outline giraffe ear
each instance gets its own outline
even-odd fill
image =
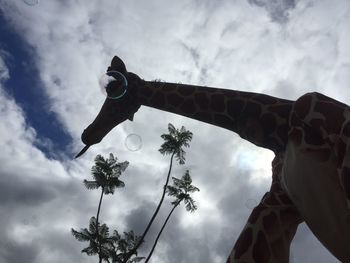
[[[122,73],[126,73],[127,72],[126,67],[124,63],[118,56],[114,56],[111,62],[111,66],[109,67],[107,71],[114,70],[118,71]]]
[[[134,116],[134,112],[133,114],[130,114],[128,118],[130,121],[133,121]]]

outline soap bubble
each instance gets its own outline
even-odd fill
[[[100,88],[103,94],[107,97],[111,99],[118,99],[124,96],[127,90],[128,83],[127,80],[123,74],[118,71],[108,71],[107,73],[103,74],[99,81]],[[122,89],[119,88],[122,87]]]
[[[24,3],[30,6],[33,6],[38,4],[39,2],[39,0],[23,0]]]
[[[125,141],[125,145],[128,150],[133,151],[137,151],[141,149],[142,147],[142,140],[140,136],[136,134],[130,134],[126,137]]]
[[[248,209],[252,209],[256,207],[258,203],[257,202],[255,199],[247,199],[247,202],[246,200],[245,205]]]

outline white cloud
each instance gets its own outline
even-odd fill
[[[0,1],[2,8],[13,28],[36,50],[36,62],[45,91],[50,100],[51,110],[57,114],[66,130],[74,139],[72,147],[78,151],[81,147],[80,134],[96,115],[104,99],[99,90],[98,81],[114,54],[124,59],[128,68],[147,80],[155,78],[258,92],[294,99],[306,92],[313,90],[320,91],[344,101],[350,99],[350,93],[347,88],[349,81],[349,4],[345,1],[296,1],[275,1],[273,5],[266,1],[249,1],[261,5],[265,10],[244,1],[147,1],[128,1],[120,5],[119,1],[41,1],[37,6],[28,6],[19,1]],[[93,147],[78,162],[49,160],[34,145],[38,138],[34,130],[26,122],[25,112],[1,88],[0,103],[2,125],[0,132],[2,150],[0,156],[2,174],[14,181],[0,183],[17,192],[23,191],[33,198],[30,208],[23,205],[24,212],[14,211],[7,207],[7,217],[28,242],[17,243],[17,236],[12,236],[16,243],[12,244],[10,251],[24,251],[37,262],[62,262],[62,254],[66,255],[65,262],[92,260],[80,255],[81,245],[68,234],[70,227],[85,227],[89,216],[95,213],[97,194],[83,189],[80,181],[88,176],[93,157],[98,153],[107,154],[114,151],[121,160],[131,161],[125,179],[128,188],[104,201],[103,219],[121,229],[145,223],[159,197],[157,189],[161,189],[169,160],[156,152],[161,142],[159,135],[165,132],[168,121],[179,127],[183,125],[194,132],[194,138],[187,152],[187,163],[194,181],[202,190],[196,197],[200,209],[191,216],[179,210],[156,253],[157,262],[173,262],[170,256],[182,254],[185,262],[192,260],[194,251],[200,261],[220,262],[225,260],[250,212],[245,204],[248,199],[259,200],[269,185],[271,155],[240,139],[228,131],[146,107],[141,107],[133,123],[127,121],[108,135],[101,144]],[[293,245],[292,253],[295,263],[305,256],[305,247],[314,251],[309,257],[310,262],[317,262],[322,259],[331,262],[336,262],[305,228],[300,229]],[[124,146],[124,140],[129,133],[139,134],[143,141],[142,150],[130,153]],[[25,213],[37,215],[37,227],[27,226],[19,221],[25,218]],[[11,74],[0,59],[0,78],[5,81]],[[28,245],[34,232],[33,240],[40,241],[40,255],[37,247]],[[11,195],[17,207],[26,202]],[[180,176],[184,168],[176,166],[174,175]],[[145,215],[136,221],[128,220],[134,215]],[[195,224],[196,236],[187,235]],[[186,248],[194,243],[197,247],[192,252]],[[38,230],[49,233],[50,237],[42,235]],[[9,254],[4,262],[11,262]],[[253,159],[256,165],[249,166]],[[42,185],[35,191],[36,184]],[[17,184],[24,186],[16,189]],[[134,189],[132,194],[127,189]]]

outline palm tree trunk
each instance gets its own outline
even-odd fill
[[[98,225],[99,216],[101,207],[101,205],[102,201],[104,192],[104,187],[102,187],[102,189],[100,199],[98,208],[97,212],[96,221]]]
[[[101,250],[101,243],[100,243],[98,227],[99,217],[102,201],[104,192],[104,187],[102,187],[102,188],[99,204],[97,212],[96,221],[96,225],[97,237],[99,244],[99,263],[102,263]]]
[[[129,252],[129,254],[123,262],[124,263],[126,263],[129,258],[134,254],[142,243],[152,224],[155,218],[158,213],[161,206],[164,200],[165,195],[167,186],[168,185],[172,167],[173,159],[175,152],[173,152],[171,156],[170,164],[168,173],[165,185],[164,186],[162,196],[160,201],[152,217],[145,230],[140,239],[140,240],[133,250]]]
[[[168,221],[176,207],[178,206],[180,202],[177,202],[173,207],[166,219],[159,233],[158,234],[153,246],[148,256],[145,261],[145,263],[147,263],[151,257],[155,248],[160,237]]]

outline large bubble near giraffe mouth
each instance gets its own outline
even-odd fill
[[[112,99],[119,99],[123,97],[126,93],[128,85],[128,83],[126,78],[121,72],[117,71],[108,71],[107,73],[103,74],[99,81],[100,88],[102,92],[107,98]]]

